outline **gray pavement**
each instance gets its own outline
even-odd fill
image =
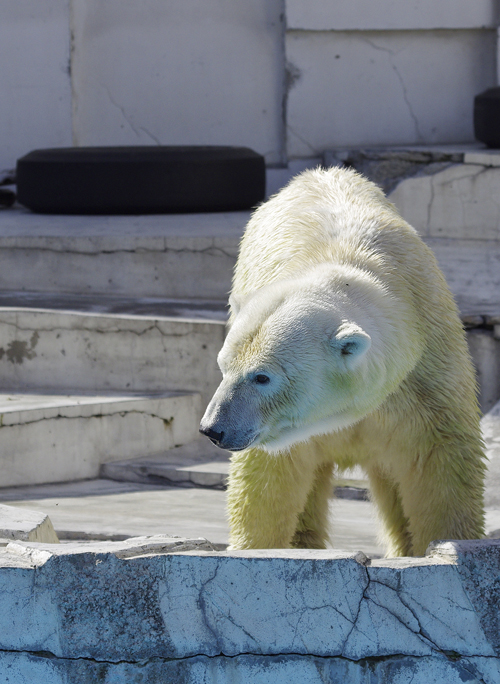
[[[225,491],[204,488],[166,487],[98,479],[69,483],[0,489],[0,502],[6,504],[44,512],[48,514],[60,539],[121,539],[133,536],[158,534],[162,533],[188,537],[204,537],[216,544],[228,544],[229,530],[225,510]],[[369,556],[383,555],[383,547],[377,543],[377,524],[373,506],[370,502],[346,499],[338,499],[331,502],[332,516],[332,547],[348,550],[361,550]]]

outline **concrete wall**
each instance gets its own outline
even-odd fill
[[[16,0],[4,0],[0,28],[0,128],[3,142],[0,152],[0,170],[13,167],[17,158],[33,148],[64,145],[207,144],[247,145],[265,155],[268,164],[276,165],[294,158],[310,158],[326,150],[346,146],[472,141],[472,102],[475,94],[496,83],[497,3],[493,0],[420,0],[408,4],[392,0],[354,0],[348,3],[328,0],[255,0],[235,3],[228,0],[106,0]]]
[[[288,31],[286,39],[288,66],[293,78],[288,97],[287,116],[287,153],[289,157],[313,157],[323,150],[349,146],[372,146],[473,141],[473,99],[476,94],[494,84],[496,76],[495,64],[496,34],[494,30],[472,30],[402,31]]]
[[[105,682],[208,684],[238,682],[257,684],[402,684],[459,683],[496,684],[500,681],[500,646],[498,617],[500,541],[435,542],[426,558],[370,560],[361,553],[306,550],[281,550],[226,552],[204,551],[202,541],[188,540],[157,537],[116,542],[65,545],[10,542],[0,553],[0,680],[15,684],[42,681],[46,684]]]
[[[281,118],[283,75],[281,0],[255,0],[235,3],[227,0],[163,0],[73,0],[73,73],[74,141],[76,145],[115,144],[224,144],[249,146],[266,155],[267,163],[278,163],[282,157],[282,125]]]
[[[47,0],[41,3],[36,0],[5,0],[0,7],[0,129],[1,135],[0,158],[0,170],[13,168],[18,157],[37,147],[63,146],[72,144],[71,120],[70,36],[69,32],[70,0]]]
[[[287,153],[289,157],[313,157],[325,149],[350,146],[464,142],[473,140],[472,114],[473,96],[496,83],[496,27],[498,23],[497,3],[487,0],[472,3],[467,0],[421,0],[411,3],[403,3],[396,0],[354,0],[348,3],[333,3],[326,0],[312,0],[306,4],[298,0],[286,0],[287,31],[286,46],[290,89],[287,102]]]

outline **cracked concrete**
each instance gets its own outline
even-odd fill
[[[119,104],[112,96],[109,88],[104,84],[100,83],[100,85],[105,91],[111,104],[121,112],[123,118],[139,140],[141,137],[141,130],[151,140],[157,145],[161,145],[159,138],[143,126],[136,126],[133,122],[131,116],[127,112],[124,106]]]
[[[390,194],[390,198],[409,222],[424,236],[459,239],[468,238],[483,240],[500,241],[500,206],[498,202],[496,189],[500,178],[500,168],[492,166],[459,163],[447,165],[431,175],[415,175],[400,182]],[[426,202],[421,200],[427,196]]]
[[[38,395],[14,394],[0,396],[0,430],[2,438],[2,486],[15,486],[48,482],[60,482],[97,477],[102,463],[112,461],[158,454],[180,444],[189,443],[197,437],[197,427],[200,410],[199,395],[184,393],[146,393],[68,396],[42,394]]]
[[[485,659],[452,657],[432,658],[416,658],[401,656],[382,659],[367,659],[356,663],[340,658],[322,658],[301,655],[265,656],[246,654],[234,657],[221,656],[215,659],[201,655],[179,660],[157,659],[145,663],[121,662],[98,662],[91,659],[59,659],[51,660],[47,654],[4,652],[0,651],[0,666],[8,670],[12,684],[20,684],[29,681],[42,681],[48,684],[65,684],[69,681],[74,682],[100,681],[106,684],[114,684],[120,682],[139,682],[143,684],[155,684],[171,682],[182,684],[196,684],[202,683],[233,684],[236,680],[261,684],[289,684],[294,681],[303,684],[334,684],[338,682],[368,682],[372,684],[428,684],[432,682],[445,682],[449,684],[497,684],[497,673]]]
[[[201,393],[201,406],[207,405],[221,378],[216,359],[225,337],[224,311],[214,313],[214,318],[196,318],[197,312],[184,311],[190,318],[145,315],[18,309],[1,308],[0,313],[0,369],[4,389],[50,388],[70,392],[75,386],[84,391],[164,391],[166,387],[171,390],[195,391]]]
[[[413,122],[415,129],[415,139],[417,143],[425,142],[425,137],[421,132],[418,118],[409,99],[408,90],[405,79],[401,73],[395,60],[397,59],[398,53],[388,47],[377,45],[374,39],[370,39],[366,35],[360,34],[360,40],[364,41],[374,49],[384,52],[389,55],[389,61],[393,71],[396,75],[401,87],[404,101],[407,106],[409,114]]]
[[[302,73],[286,97],[287,125],[294,133],[287,136],[287,152],[290,159],[304,158],[329,149],[341,149],[443,143],[472,142],[474,138],[470,111],[474,96],[495,82],[494,61],[488,56],[494,54],[496,37],[493,31],[406,31],[342,30],[337,23],[346,9],[335,10],[335,19],[325,30],[301,30],[295,25],[286,27],[286,59]],[[385,21],[398,9],[391,6],[390,10],[377,12]],[[320,1],[310,8],[306,25],[317,6],[327,4]],[[356,12],[358,18],[375,10],[367,8]],[[447,92],[446,101],[433,95],[440,92]],[[429,12],[420,10],[420,14],[426,16]]]
[[[245,212],[160,216],[77,217],[35,215],[18,207],[0,214],[0,288],[4,291],[15,290],[76,293],[105,293],[128,296],[132,290],[136,297],[157,297],[227,299],[240,238],[250,213]]]
[[[0,590],[4,599],[0,625],[10,619],[10,629],[0,629],[0,671],[15,673],[17,684],[23,672],[43,673],[43,682],[86,681],[99,675],[102,681],[181,682],[188,684],[235,681],[329,683],[340,681],[380,683],[478,682],[497,684],[500,679],[498,647],[494,644],[467,578],[475,552],[471,545],[480,544],[489,556],[490,573],[479,580],[483,590],[490,586],[500,567],[500,542],[436,543],[429,558],[370,561],[362,554],[330,551],[283,550],[228,552],[201,551],[201,539],[196,550],[178,551],[183,541],[153,538],[119,543],[91,543],[77,550],[60,545],[15,542],[0,551]],[[483,603],[482,613],[493,614],[496,606]]]

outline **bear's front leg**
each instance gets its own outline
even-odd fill
[[[298,449],[293,449],[290,453],[273,455],[259,448],[254,448],[233,454],[230,467],[228,491],[228,508],[231,532],[230,538],[231,548],[240,549],[290,548],[299,523],[299,516],[305,509],[309,494],[313,486],[316,466],[315,460],[303,458]]]

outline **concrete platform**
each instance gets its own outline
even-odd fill
[[[216,544],[228,544],[229,530],[226,514],[226,495],[224,491],[206,488],[187,488],[119,482],[103,479],[96,479],[69,483],[0,489],[0,502],[23,509],[39,511],[48,515],[60,540],[119,540],[131,537],[167,534],[190,538],[201,536]],[[377,539],[378,527],[376,511],[370,502],[347,499],[332,499],[330,504],[331,514],[331,544],[333,548],[354,551],[360,550],[370,557],[383,556],[384,549]],[[500,510],[493,505],[486,512],[487,532],[496,538],[500,535]]]
[[[229,453],[214,446],[205,438],[201,438],[188,444],[174,448],[162,454],[153,457],[119,461],[102,465],[100,473],[101,477],[122,482],[132,482],[148,484],[162,484],[167,485],[208,487],[215,489],[225,489],[229,470]]]
[[[58,391],[74,392],[76,388],[83,392],[125,391],[155,392],[168,390],[195,391],[202,395],[200,408],[206,406],[222,377],[216,362],[217,355],[223,344],[225,334],[224,309],[221,303],[209,302],[205,305],[192,302],[114,300],[110,298],[89,298],[49,297],[44,300],[20,295],[16,307],[0,307],[0,373],[3,388],[19,390],[51,388]],[[96,308],[125,308],[127,313],[96,312]],[[158,313],[154,315],[142,313],[157,306]],[[25,308],[35,299],[38,308]],[[163,310],[177,315],[161,315]]]
[[[68,396],[57,394],[0,394],[0,437],[2,446],[0,456],[1,486],[9,486],[75,480],[97,476],[101,463],[152,454],[192,440],[197,437],[197,420],[200,410],[199,396],[194,393],[142,393],[87,395],[83,394]]]
[[[60,540],[91,539],[124,539],[129,537],[158,534],[170,534],[185,537],[204,537],[213,543],[228,544],[229,531],[225,509],[226,495],[224,491],[205,488],[187,488],[117,482],[100,479],[69,483],[0,489],[0,503],[48,513]],[[331,501],[332,521],[332,544],[336,549],[361,550],[368,555],[383,555],[383,548],[377,541],[377,524],[374,510],[370,502],[343,499]]]
[[[63,216],[37,215],[18,206],[0,212],[0,291],[27,291],[60,292],[81,294],[102,293],[141,297],[151,297],[227,299],[240,238],[251,213],[245,212],[175,215],[127,216]]]
[[[208,214],[141,216],[60,216],[38,215],[18,206],[0,212],[0,292],[18,291],[87,294],[103,294],[123,296],[221,300],[226,301],[240,240],[251,212]],[[390,197],[434,251],[462,311],[466,313],[499,314],[498,290],[500,283],[500,240],[490,224],[492,220],[489,202],[486,228],[482,229],[482,216],[467,187],[468,208],[467,221],[458,229],[443,223],[447,215],[446,201],[458,212],[463,181],[453,170],[451,179],[452,191],[446,191],[438,211],[433,209],[435,226],[427,221],[430,203],[437,201],[430,189],[430,177],[403,180]],[[481,165],[462,165],[471,168],[470,183],[474,184]],[[436,179],[446,190],[449,177]],[[500,167],[487,172],[500,175]],[[496,181],[492,179],[484,192]]]

